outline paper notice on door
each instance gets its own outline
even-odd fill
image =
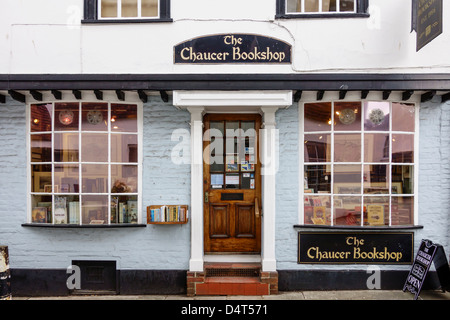
[[[239,175],[226,175],[225,182],[226,185],[239,185]]]

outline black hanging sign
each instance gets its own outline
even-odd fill
[[[404,293],[407,290],[415,295],[414,299],[417,300],[428,272],[432,263],[434,263],[442,289],[449,291],[450,289],[450,270],[446,256],[442,245],[432,243],[432,241],[424,239],[422,241],[413,264],[403,288]]]
[[[417,33],[416,48],[416,52],[418,51],[442,33],[443,27],[443,0],[413,0],[413,16],[412,20],[413,24],[413,28]]]
[[[216,64],[239,63],[255,63],[274,64],[291,63],[291,44],[274,38],[252,34],[219,34],[200,37],[188,40],[174,46],[174,63],[179,64]]]

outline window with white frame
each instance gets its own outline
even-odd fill
[[[303,193],[302,224],[337,226],[394,226],[415,225],[416,197],[416,170],[417,146],[416,121],[418,113],[415,104],[381,101],[358,101],[354,102],[333,101],[305,103],[301,106],[301,120],[303,127],[302,135],[304,147],[302,176],[304,184]]]
[[[277,0],[277,17],[282,18],[309,17],[329,17],[338,15],[339,16],[368,16],[367,12],[368,6],[368,0]]]
[[[139,157],[141,153],[139,139],[141,128],[141,106],[137,104],[98,102],[57,102],[51,103],[30,104],[29,112],[29,188],[30,192],[29,205],[29,223],[86,225],[99,224],[105,225],[114,224],[139,223],[141,198],[139,184],[141,168]]]
[[[84,16],[83,23],[106,23],[110,22],[114,23],[155,22],[169,22],[173,20],[170,17],[170,0],[84,0]]]

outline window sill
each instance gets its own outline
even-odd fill
[[[369,230],[373,231],[376,230],[380,231],[397,230],[408,230],[423,229],[423,225],[416,225],[394,226],[338,226],[316,225],[294,225],[294,228],[297,229],[303,228],[310,229],[336,230],[358,230],[362,231]]]
[[[116,24],[129,23],[127,24],[134,23],[156,23],[173,22],[173,19],[169,18],[162,18],[158,19],[87,19],[81,20],[81,24]]]
[[[134,224],[136,223],[128,224],[114,224],[108,225],[104,224],[92,225],[87,225],[65,224],[57,224],[35,223],[25,223],[21,225],[23,226],[21,227],[32,227],[53,228],[103,228],[107,229],[114,228],[131,228],[146,227],[146,224]]]
[[[327,14],[321,13],[323,14],[317,13],[319,14],[277,14],[274,19],[301,19],[306,18],[304,19],[317,18],[325,19],[328,18],[369,18],[371,14],[367,13],[335,13]]]

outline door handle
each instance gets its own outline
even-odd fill
[[[259,202],[257,198],[255,198],[255,215],[258,219],[260,217],[260,213]]]
[[[208,191],[206,191],[204,197],[204,202],[207,203],[209,202],[209,195]]]

